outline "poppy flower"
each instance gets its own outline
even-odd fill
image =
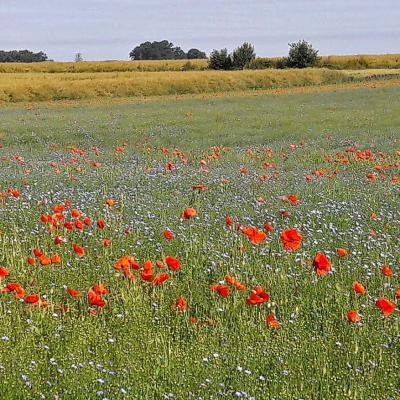
[[[87,298],[90,305],[94,306],[101,307],[101,308],[106,306],[106,302],[102,299],[101,295],[96,292],[93,288],[90,288],[87,293]]]
[[[80,210],[74,209],[72,209],[71,212],[71,216],[75,218],[80,218],[81,214],[79,211]]]
[[[51,255],[50,259],[52,264],[57,264],[61,262],[61,258],[58,254],[55,254]]]
[[[104,219],[101,219],[97,221],[97,227],[100,229],[104,229],[106,226],[106,221],[105,223]]]
[[[58,245],[66,242],[67,240],[63,237],[59,236],[55,236],[54,241],[55,244]]]
[[[83,220],[83,223],[88,226],[88,225],[92,225],[90,224],[92,223],[90,218],[89,217],[85,217]]]
[[[130,256],[123,256],[114,264],[114,268],[118,270],[122,270],[129,269],[129,268],[137,270],[141,268],[140,267],[138,263]]]
[[[197,210],[194,208],[185,208],[182,213],[181,216],[182,219],[190,219],[196,216],[197,214]]]
[[[203,184],[196,184],[198,185],[194,185],[193,184],[192,189],[195,190],[203,191],[208,189],[208,186],[207,186]]]
[[[68,287],[66,290],[68,294],[72,296],[73,297],[78,297],[80,296],[80,292]]]
[[[176,301],[174,305],[177,310],[184,312],[187,310],[188,305],[186,300],[184,296],[180,296]]]
[[[111,240],[107,239],[102,239],[102,240],[101,242],[104,247],[108,247],[111,243]]]
[[[166,229],[166,230],[163,231],[163,236],[168,240],[172,240],[174,239],[174,235],[171,231]]]
[[[331,267],[331,263],[324,253],[322,252],[317,252],[313,262],[314,267],[317,274],[317,275],[321,277],[324,276],[330,271]]]
[[[114,206],[115,202],[113,199],[109,198],[107,200],[106,198],[105,204],[110,207]]]
[[[382,297],[377,299],[375,304],[381,311],[384,316],[388,316],[394,312],[396,307],[395,304],[388,300],[389,299],[383,298]]]
[[[64,211],[65,207],[63,204],[59,204],[57,206],[56,204],[53,208],[53,210],[55,213],[59,213]]]
[[[366,291],[365,287],[359,282],[357,281],[355,281],[352,286],[353,290],[358,294],[364,294]]]
[[[104,284],[100,283],[96,283],[98,284],[95,284],[94,289],[95,292],[100,295],[108,294],[109,292],[109,291]]]
[[[39,249],[36,248],[33,250],[33,254],[37,257],[41,257],[43,254],[43,252]]]
[[[268,326],[275,329],[279,329],[281,326],[275,315],[273,313],[269,313],[266,318],[266,322]]]
[[[172,256],[169,256],[165,257],[165,262],[168,266],[169,267],[174,271],[176,271],[180,269],[181,262],[180,261],[180,260]]]
[[[282,232],[280,237],[283,245],[284,249],[288,251],[297,250],[301,247],[302,236],[298,230],[294,228],[290,229],[287,229]]]
[[[83,222],[79,220],[75,220],[74,223],[75,228],[81,231],[84,229],[84,224]]]
[[[31,265],[35,265],[36,264],[36,260],[34,258],[30,257],[27,258],[27,263]]]
[[[398,288],[399,289],[396,289],[395,293],[395,297],[398,301],[400,298],[400,288]]]
[[[30,294],[32,295],[27,295],[24,299],[26,303],[30,304],[34,304],[38,303],[39,299],[39,296],[36,294]]]
[[[272,224],[270,223],[266,223],[264,226],[265,231],[270,232],[272,232],[274,229]]]
[[[52,220],[51,216],[49,215],[42,214],[40,217],[40,221],[44,223],[50,223]]]
[[[9,276],[10,273],[9,273],[8,269],[7,269],[4,267],[0,266],[0,278],[1,278]]]
[[[228,275],[226,275],[224,279],[225,279],[225,282],[232,285],[238,290],[243,290],[245,289],[245,285],[237,280],[235,277]]]
[[[381,268],[381,270],[382,274],[388,277],[389,277],[393,275],[393,271],[392,270],[389,266],[385,265],[384,264]]]
[[[167,273],[159,273],[155,275],[153,282],[154,285],[159,286],[163,284],[166,280],[170,279],[171,276]]]
[[[68,221],[64,222],[64,226],[68,231],[72,231],[73,230],[73,226],[75,226],[70,222],[66,222]]]
[[[18,283],[14,282],[10,283],[8,283],[3,289],[4,292],[15,292],[15,298],[18,299],[23,298],[25,295],[25,291],[23,287]]]
[[[168,161],[165,166],[166,171],[172,171],[174,168],[174,164],[170,161]]]
[[[241,228],[241,231],[247,236],[251,243],[256,245],[261,243],[265,240],[267,236],[266,233],[254,227],[244,227],[246,228]]]
[[[229,287],[226,286],[221,284],[216,284],[214,285],[209,285],[209,288],[213,291],[219,294],[220,296],[225,298],[229,296],[229,291],[230,293]]]
[[[284,218],[288,218],[289,216],[289,212],[285,210],[281,210],[280,212],[282,217]]]
[[[75,243],[71,246],[73,246],[73,249],[75,252],[79,257],[83,257],[85,254],[85,249],[81,246]]]
[[[265,292],[261,286],[256,286],[250,294],[248,298],[246,300],[247,303],[252,305],[261,304],[268,301],[270,296],[269,294]]]
[[[361,320],[361,318],[359,314],[354,310],[350,310],[347,314],[347,318],[349,322],[354,323],[360,322]]]
[[[51,264],[51,260],[48,256],[44,255],[42,255],[39,257],[39,261],[41,265],[45,266]]]
[[[342,248],[338,248],[336,251],[337,255],[340,257],[344,257],[348,255],[348,251],[346,249]]]
[[[233,219],[229,216],[228,215],[225,219],[226,224],[230,226],[232,226],[234,222],[233,223]]]

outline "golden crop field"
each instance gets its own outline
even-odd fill
[[[0,102],[8,102],[62,100],[126,97],[136,97],[174,95],[208,93],[294,87],[346,82],[352,79],[350,75],[343,72],[326,69],[284,70],[270,70],[215,71],[165,72],[147,72],[67,73],[6,73],[0,74]]]

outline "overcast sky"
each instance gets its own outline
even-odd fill
[[[52,60],[73,60],[75,53],[81,52],[85,60],[127,59],[131,49],[142,42],[167,39],[187,50],[193,47],[209,52],[213,49],[227,47],[230,51],[246,40],[254,44],[257,55],[264,56],[286,55],[288,51],[287,43],[301,39],[309,41],[319,50],[321,55],[368,53],[400,53],[400,0],[187,0],[0,0],[0,49],[19,49],[44,50]]]

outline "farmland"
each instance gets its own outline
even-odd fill
[[[246,399],[397,399],[400,395],[398,372],[400,347],[399,321],[400,215],[399,175],[400,152],[400,89],[398,84],[367,87],[346,87],[346,81],[341,89],[299,93],[191,97],[90,103],[14,104],[0,109],[1,204],[0,209],[1,285],[0,306],[0,390],[3,398],[141,399],[146,398],[181,399],[241,398]],[[288,229],[300,235],[288,242]]]

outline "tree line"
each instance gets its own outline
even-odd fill
[[[318,51],[313,48],[311,44],[304,40],[297,41],[299,42],[289,44],[289,52],[287,57],[273,59],[263,58],[256,58],[256,53],[252,44],[245,42],[229,54],[227,49],[215,50],[212,51],[208,60],[208,68],[218,70],[231,70],[248,68],[253,69],[276,68],[303,68],[315,66],[318,61]],[[158,60],[207,59],[206,53],[198,49],[193,48],[186,52],[166,39],[161,41],[145,42],[134,48],[129,54],[131,60]],[[23,62],[27,63],[48,61],[47,55],[42,51],[35,53],[28,50],[12,50],[10,51],[0,51],[0,62]],[[81,53],[75,54],[75,61],[83,61]],[[186,67],[189,69],[190,65]]]
[[[25,63],[40,62],[47,61],[48,59],[47,55],[42,51],[35,53],[31,51],[27,50],[16,50],[6,51],[0,50],[0,62],[21,62]]]

